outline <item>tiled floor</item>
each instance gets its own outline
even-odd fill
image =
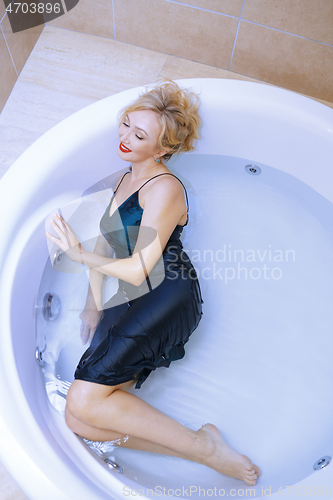
[[[240,79],[250,81],[255,80],[221,69],[104,38],[80,33],[50,26],[46,26],[23,69],[0,117],[0,179],[19,156],[39,137],[56,124],[81,108],[110,95],[133,87],[150,83],[159,77],[175,79],[182,78],[206,77]],[[0,500],[25,500],[25,496],[0,464]],[[332,107],[333,103],[323,103]]]

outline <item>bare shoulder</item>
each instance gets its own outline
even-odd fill
[[[176,225],[187,212],[184,189],[180,181],[172,174],[160,176],[148,183],[145,187],[150,189],[142,193],[142,198],[140,197],[139,202],[144,211],[144,215],[145,223],[153,224],[158,219],[162,219],[164,225],[167,218],[172,224]]]
[[[125,176],[130,172],[126,172],[120,176],[117,180],[115,187],[114,186],[114,190],[115,192],[121,182],[124,176]]]
[[[144,198],[149,197],[160,197],[164,199],[170,199],[174,200],[178,198],[178,199],[182,200],[184,196],[184,189],[181,183],[178,179],[174,174],[171,173],[167,175],[161,175],[150,181],[145,187],[147,187],[144,194]]]

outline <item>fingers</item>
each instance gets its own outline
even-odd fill
[[[89,345],[90,345],[93,339],[94,334],[96,330],[96,328],[92,329],[90,329],[89,341]]]
[[[62,216],[54,212],[53,216],[56,222],[52,221],[51,222],[55,230],[60,237],[64,237],[69,249],[72,245],[70,239],[71,233],[69,228],[67,224]],[[58,226],[61,225],[61,228]],[[60,232],[57,231],[59,230]]]
[[[56,221],[52,219],[50,221],[51,226],[60,238],[64,236],[64,230],[63,232],[64,227],[62,223],[63,228],[62,230],[59,226],[62,221],[59,218],[58,214],[53,214],[54,219],[56,219]],[[48,232],[46,232],[46,236],[51,240],[57,243],[60,240],[55,237],[55,236]]]
[[[87,326],[83,321],[80,327],[80,337],[83,345],[86,345],[88,342],[89,346],[91,343],[96,330],[96,327],[89,328],[91,327]]]
[[[71,232],[69,227],[68,225],[62,216],[56,213],[54,213],[52,217],[54,218],[50,220],[50,222],[56,231],[58,230],[62,232],[63,233],[67,232],[66,231],[70,233]]]
[[[60,214],[54,213],[53,217],[50,221],[51,226],[59,237],[57,238],[49,232],[46,232],[46,236],[52,241],[60,246],[64,251],[75,246],[79,243],[78,241],[72,233],[70,228],[66,222]]]
[[[46,234],[47,238],[54,242],[60,241],[57,238],[50,233],[48,232],[46,232]]]
[[[52,241],[52,242],[56,244],[64,251],[68,250],[67,249],[67,245],[63,243],[63,241],[55,236],[48,232],[46,232],[46,237]]]
[[[52,226],[55,231],[59,236],[63,236],[64,232],[63,231],[57,224],[54,220],[51,220],[50,222]]]
[[[71,242],[71,238],[72,234],[69,227],[67,223],[61,215],[55,214],[57,218],[60,222],[61,223],[64,230],[64,233],[63,233],[66,239],[68,246],[69,247],[73,246],[76,244]]]
[[[67,223],[64,218],[60,215],[57,216],[59,217],[62,224],[65,228],[66,230],[70,232],[70,229]]]
[[[90,336],[90,328],[86,325],[83,323],[80,328],[80,337],[83,345],[87,344],[88,341]]]

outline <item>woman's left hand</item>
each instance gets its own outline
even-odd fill
[[[70,228],[62,216],[55,213],[52,218],[50,222],[52,227],[59,237],[58,238],[47,232],[46,235],[50,240],[58,245],[67,255],[72,261],[77,262],[83,262],[82,254],[83,248],[81,244],[77,239],[72,232]]]

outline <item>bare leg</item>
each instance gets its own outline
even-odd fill
[[[126,448],[160,454],[188,459],[188,457],[169,448],[159,445],[155,443],[131,436],[121,434],[111,430],[98,429],[83,423],[75,419],[66,408],[66,420],[68,427],[75,428],[75,432],[80,436],[92,441],[116,441],[116,445]]]
[[[207,424],[197,431],[191,430],[155,409],[136,396],[121,390],[124,385],[114,386],[106,386],[75,379],[68,393],[67,400],[67,423],[74,432],[89,431],[84,437],[95,440],[110,440],[106,431],[113,431],[112,438],[127,435],[134,436],[126,442],[130,447],[130,441],[141,449],[145,446],[145,451],[151,451],[186,458],[203,464],[229,476],[241,479],[250,485],[254,485],[256,477],[260,475],[258,467],[253,464],[249,458],[234,451],[225,443],[217,428],[211,424]],[[84,430],[79,423],[88,425]],[[94,433],[90,434],[90,428],[94,428]],[[173,453],[166,453],[169,449]]]
[[[183,455],[174,451],[169,448],[161,446],[155,443],[131,436],[120,434],[111,430],[99,429],[88,425],[74,418],[70,413],[67,405],[65,409],[66,422],[69,428],[74,428],[78,435],[92,441],[117,441],[117,445],[127,448],[154,453],[180,457],[181,458],[188,458]],[[122,385],[121,390],[127,391],[135,385],[136,381],[132,380]]]

